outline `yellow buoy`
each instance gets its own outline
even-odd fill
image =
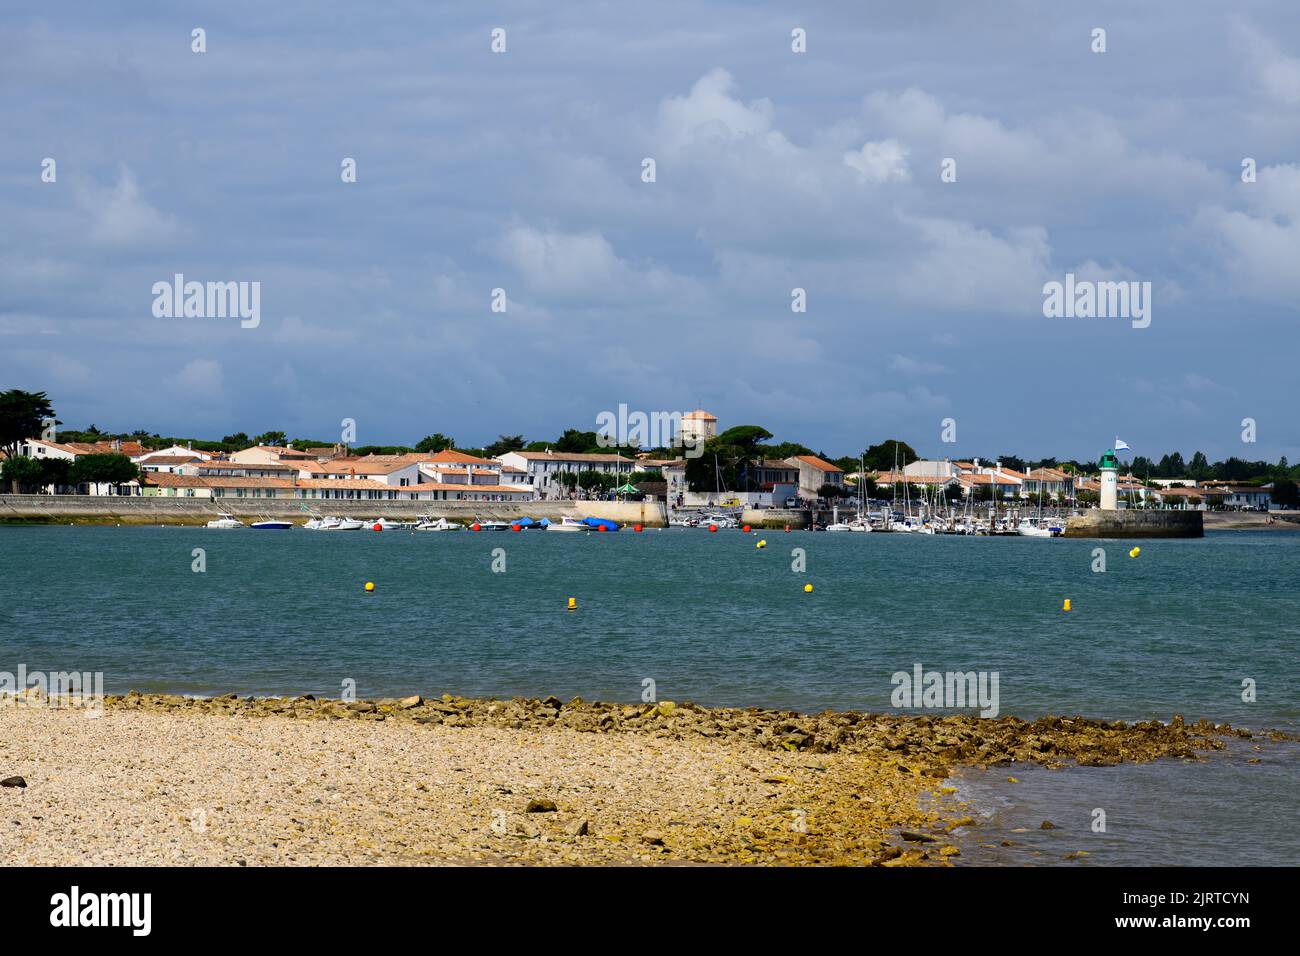
[[[803,590],[807,593],[811,593],[814,589],[812,583],[806,583]]]
[[[567,609],[570,611],[576,610],[576,598],[570,596],[568,599]]]
[[[1067,598],[1063,601],[1063,606],[1062,610],[1067,612],[1071,610],[1071,600]]]
[[[1130,558],[1136,558],[1140,553],[1140,548],[1135,546],[1130,550],[1129,554]]]
[[[364,588],[366,592],[372,592],[375,590],[375,586],[373,582],[365,582]]]
[[[761,549],[766,548],[766,541],[761,539],[756,544],[756,548]]]

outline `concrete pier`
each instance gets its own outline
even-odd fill
[[[1095,509],[1068,518],[1063,535],[1068,538],[1199,538],[1204,536],[1202,511],[1108,510]]]

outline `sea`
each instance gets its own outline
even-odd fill
[[[353,687],[358,697],[453,694],[478,697],[545,696],[636,702],[649,696],[704,705],[898,712],[900,674],[975,671],[997,686],[997,712],[1030,719],[1051,713],[1110,720],[1197,719],[1300,735],[1300,532],[1209,532],[1204,539],[1127,541],[687,529],[605,533],[214,530],[190,527],[0,525],[0,670],[103,672],[106,692],[339,696]],[[1300,746],[1234,740],[1228,750],[1202,760],[1057,770],[1018,766],[961,773],[955,784],[982,825],[971,830],[960,861],[993,865],[1296,865],[1300,859]]]

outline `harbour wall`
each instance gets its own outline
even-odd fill
[[[1204,536],[1202,513],[1198,511],[1124,510],[1108,511],[1093,509],[1082,514],[1068,517],[1063,536],[1070,538],[1195,538]]]
[[[563,516],[606,518],[627,525],[639,523],[649,527],[667,526],[665,506],[662,502],[557,501],[474,502],[460,501],[374,501],[362,499],[180,498],[154,496],[0,495],[0,521],[27,521],[45,523],[85,523],[202,525],[223,511],[245,521],[266,517],[304,523],[311,515],[334,514],[365,520],[381,517],[396,519],[428,515],[468,524],[476,519],[506,521],[525,516],[558,522]]]
[[[788,525],[793,529],[804,529],[810,526],[811,520],[811,512],[805,509],[761,509],[747,508],[742,511],[741,523],[750,525],[757,528],[772,529],[782,529]]]

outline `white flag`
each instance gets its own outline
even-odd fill
[[[1116,437],[1114,445],[1114,450],[1118,452],[1122,450],[1129,450],[1130,446],[1125,442]]]

